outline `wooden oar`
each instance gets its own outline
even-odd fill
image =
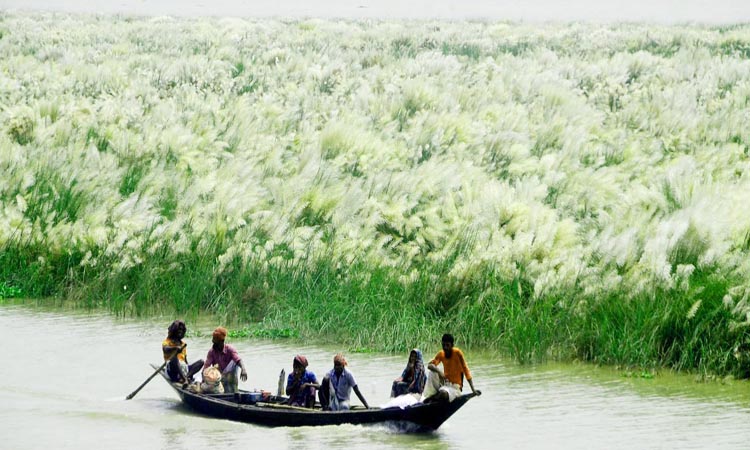
[[[163,370],[166,365],[170,360],[184,349],[187,343],[183,343],[181,347],[173,352],[155,372],[150,376],[134,391],[126,397],[126,400],[130,400],[148,383],[162,370]]]

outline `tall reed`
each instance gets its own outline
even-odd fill
[[[750,106],[749,27],[566,24],[450,23],[431,21],[355,21],[131,18],[11,13],[0,16],[0,282],[8,295],[71,300],[85,308],[105,307],[120,315],[211,313],[252,333],[323,338],[356,348],[396,351],[434,344],[436,336],[451,330],[463,345],[486,346],[513,355],[519,362],[574,358],[605,364],[657,365],[747,376],[750,357],[750,258],[750,137],[746,123]]]

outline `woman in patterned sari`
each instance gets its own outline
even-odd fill
[[[393,381],[391,397],[397,397],[401,395],[413,393],[414,394],[422,394],[425,385],[426,375],[422,352],[415,348],[410,353],[408,362],[400,377]]]

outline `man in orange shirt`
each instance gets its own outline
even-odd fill
[[[454,337],[450,334],[444,334],[442,338],[442,349],[428,365],[429,373],[423,396],[423,401],[428,403],[441,400],[446,401],[452,401],[461,394],[463,383],[463,379],[466,378],[472,391],[476,395],[481,395],[481,391],[475,389],[473,383],[472,376],[462,351],[458,348],[454,346]],[[436,366],[442,362],[443,370]]]

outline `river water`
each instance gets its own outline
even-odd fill
[[[742,381],[699,383],[691,376],[658,375],[654,378],[626,377],[621,371],[584,365],[566,365],[522,367],[474,352],[466,351],[476,385],[484,394],[470,401],[436,432],[428,434],[405,434],[380,426],[344,426],[296,428],[268,428],[203,417],[190,412],[160,377],[154,378],[132,401],[123,400],[153,372],[147,363],[159,363],[161,341],[169,321],[120,320],[107,315],[92,315],[8,305],[0,307],[0,449],[111,449],[228,448],[355,449],[384,448],[441,449],[478,448],[631,449],[704,448],[745,449],[750,445],[750,385]],[[335,348],[236,338],[230,341],[237,347],[249,370],[249,378],[241,388],[275,390],[280,368],[290,371],[292,357],[299,351],[307,355],[311,369],[320,375],[330,367]],[[348,354],[349,363],[369,404],[379,406],[388,400],[391,379],[399,375],[407,355]],[[187,338],[190,359],[204,357],[210,343],[211,324],[203,324]],[[427,356],[438,350],[437,343],[434,349],[426,349]]]

